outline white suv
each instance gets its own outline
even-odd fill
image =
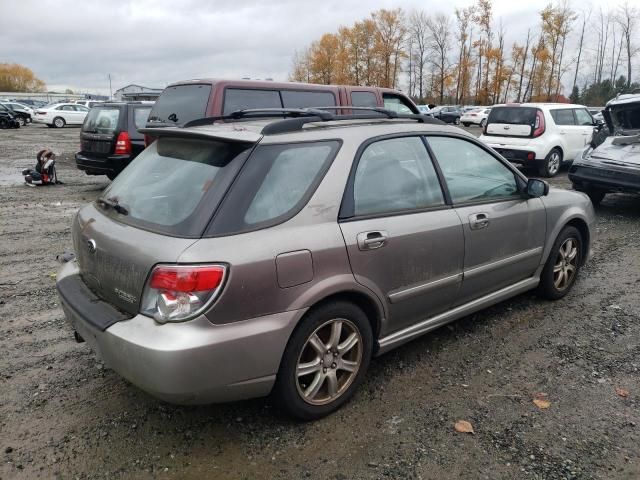
[[[558,173],[563,162],[571,162],[591,142],[594,128],[596,123],[586,107],[579,105],[551,103],[500,104],[493,107],[487,119],[481,140],[511,162],[525,166],[536,166],[541,176],[552,177]]]

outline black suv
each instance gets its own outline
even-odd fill
[[[15,112],[11,109],[0,103],[0,129],[13,128],[19,128],[20,124],[16,117]]]
[[[115,102],[98,104],[91,108],[85,120],[80,133],[81,149],[75,156],[77,167],[90,175],[107,175],[110,179],[114,179],[145,147],[143,134],[139,133],[137,129],[145,127],[153,102]]]

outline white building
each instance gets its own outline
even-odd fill
[[[131,84],[114,91],[114,99],[118,101],[143,101],[148,100],[155,101],[164,89],[146,87],[135,84]]]

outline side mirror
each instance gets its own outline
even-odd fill
[[[526,192],[529,197],[533,197],[535,198],[548,195],[549,191],[549,184],[543,180],[537,179],[528,179],[526,188]]]

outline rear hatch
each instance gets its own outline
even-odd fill
[[[131,314],[138,313],[145,282],[153,266],[159,263],[175,263],[184,250],[202,236],[213,214],[250,151],[253,143],[210,139],[161,137],[136,158],[107,188],[98,200],[80,211],[73,225],[73,238],[81,276],[86,284],[97,296]]]
[[[104,158],[112,154],[115,150],[116,138],[117,133],[121,130],[125,120],[124,115],[125,105],[111,105],[107,106],[96,106],[91,108],[85,119],[82,127],[80,136],[81,142],[81,154],[90,157]]]
[[[539,127],[539,121],[538,109],[533,107],[513,106],[500,106],[492,109],[488,116],[484,135],[496,137],[495,139],[488,139],[489,142],[495,141],[505,145],[525,146],[534,135],[534,131]]]

